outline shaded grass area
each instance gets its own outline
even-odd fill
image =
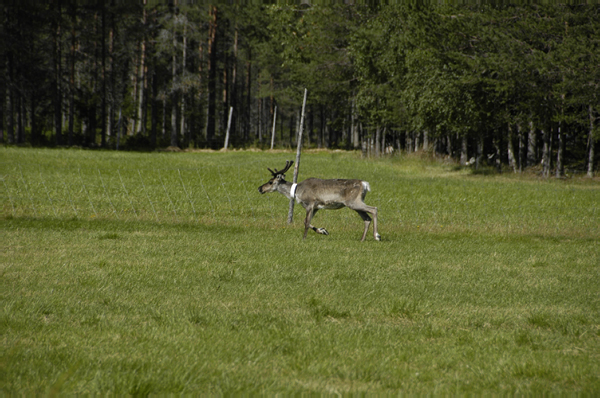
[[[597,225],[597,185],[475,176],[447,171],[444,166],[414,160],[361,163],[346,155],[308,154],[307,167],[336,161],[340,173],[362,171],[374,189],[366,201],[381,207],[383,242],[360,242],[361,220],[349,211],[319,212],[318,221],[332,233],[328,238],[312,234],[303,242],[301,223],[284,224],[288,201],[275,198],[263,208],[255,201],[255,219],[227,209],[219,219],[203,222],[176,217],[159,222],[151,218],[80,217],[28,216],[6,212],[2,220],[2,362],[0,383],[3,393],[107,393],[130,394],[210,392],[214,393],[373,392],[442,393],[471,392],[594,392],[600,390],[600,249]],[[269,165],[282,154],[239,154],[239,160]],[[471,216],[450,208],[467,197]],[[576,208],[557,214],[544,209],[565,209]],[[465,187],[480,200],[470,200]],[[395,188],[383,183],[395,180]]]

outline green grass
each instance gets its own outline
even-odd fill
[[[302,242],[302,209],[297,205],[292,226],[285,223],[288,202],[282,195],[260,195],[256,188],[270,177],[266,167],[281,168],[292,153],[249,152],[151,154],[0,148],[3,215],[1,222],[1,347],[0,386],[3,394],[106,393],[140,395],[159,393],[343,393],[347,392],[422,393],[592,393],[600,391],[600,183],[586,179],[540,180],[534,176],[476,175],[433,161],[407,157],[364,162],[353,154],[323,152],[302,154],[301,177],[363,178],[373,187],[365,202],[379,207],[382,242],[375,242],[371,234],[361,244],[362,220],[351,210],[319,212],[312,224],[328,228],[330,237],[312,233]]]

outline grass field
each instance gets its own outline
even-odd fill
[[[361,244],[362,220],[350,210],[319,212],[312,224],[328,228],[330,237],[311,233],[303,242],[303,208],[296,206],[293,225],[286,224],[288,202],[282,195],[260,195],[256,189],[271,176],[265,167],[280,168],[293,156],[290,152],[166,153],[134,153],[2,148],[0,154],[1,195],[3,210],[1,225],[1,345],[0,386],[3,394],[40,395],[95,393],[142,395],[158,393],[400,393],[600,393],[600,184],[597,179],[543,180],[531,175],[475,175],[447,164],[415,157],[362,160],[354,154],[331,152],[303,153],[300,178],[361,178],[371,183],[365,203],[379,207],[381,242],[375,242],[371,233]]]

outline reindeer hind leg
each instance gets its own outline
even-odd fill
[[[381,236],[378,232],[377,219],[377,213],[378,211],[376,207],[374,207],[373,220],[373,232],[375,240],[380,241],[381,241]]]
[[[360,217],[363,219],[364,223],[364,231],[362,236],[361,241],[365,241],[367,233],[371,222],[371,218],[366,211],[360,210],[356,210]]]
[[[371,216],[373,220],[373,233],[375,240],[380,241],[381,237],[377,230],[377,212],[378,212],[376,207],[369,206],[365,204],[361,204],[363,205],[353,208],[361,217],[365,222],[365,227],[361,241],[364,241],[371,221]]]

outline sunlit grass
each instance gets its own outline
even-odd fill
[[[372,184],[366,202],[380,208],[382,242],[360,242],[361,219],[351,211],[320,212],[313,222],[330,230],[331,236],[310,235],[302,242],[302,209],[297,206],[294,225],[285,223],[288,201],[280,195],[259,195],[256,188],[270,177],[266,167],[281,167],[292,153],[203,153],[149,154],[29,149],[2,149],[3,202],[2,237],[2,391],[9,394],[104,393],[143,395],[154,393],[295,393],[299,392],[516,393],[597,392],[600,388],[600,235],[599,186],[586,180],[547,181],[529,177],[475,175],[435,161],[407,158],[364,161],[352,154],[323,152],[303,154],[300,176],[363,178]]]

